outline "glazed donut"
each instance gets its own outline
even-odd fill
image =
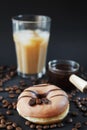
[[[19,95],[17,103],[17,110],[19,114],[20,115],[24,118],[34,123],[39,124],[49,124],[58,122],[64,119],[68,113],[69,111],[69,103],[68,96],[65,91],[64,91],[60,88],[56,86],[49,84],[38,84],[40,85],[35,85],[26,89]]]

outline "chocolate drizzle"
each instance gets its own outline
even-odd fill
[[[24,95],[26,96],[22,96],[18,98],[18,102],[21,98],[29,97],[32,98],[32,96]]]
[[[25,95],[26,96],[21,96],[18,100],[22,99],[21,98],[29,97],[32,99],[30,99],[28,104],[31,106],[34,106],[38,104],[38,105],[45,104],[49,104],[52,102],[48,99],[47,98],[48,94],[53,91],[58,91],[62,89],[52,89],[50,90],[45,93],[39,94],[38,92],[31,90],[24,90],[24,92],[30,92],[34,94],[35,96],[36,97]],[[57,94],[50,97],[51,98],[58,96],[65,96],[68,100],[68,97],[66,95],[62,94]],[[43,85],[46,86],[48,85]],[[39,86],[40,86],[40,85],[39,84]]]
[[[54,95],[49,98],[52,98],[58,96],[65,96],[68,100],[68,97],[66,95],[62,94],[56,94],[58,95]]]

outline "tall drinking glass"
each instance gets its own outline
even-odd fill
[[[15,45],[16,54],[17,58],[17,69],[18,75],[23,76],[21,77],[25,77],[36,76],[34,77],[38,78],[42,77],[43,74],[45,74],[46,68],[46,60],[48,44],[49,41],[50,31],[51,18],[47,16],[35,15],[19,15],[12,18],[13,35],[13,38]]]

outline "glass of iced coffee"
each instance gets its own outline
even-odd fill
[[[35,78],[39,78],[43,76],[41,75],[44,75],[46,70],[46,60],[48,44],[49,41],[50,31],[51,18],[47,16],[37,15],[19,15],[12,18],[13,35],[13,38],[15,45],[16,54],[17,58],[17,69],[18,75],[19,75],[25,78],[25,77],[29,77],[34,76]]]

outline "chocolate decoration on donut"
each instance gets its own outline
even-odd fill
[[[68,97],[63,94],[56,94],[58,95],[54,95],[49,98],[52,98],[58,96],[65,96],[68,100]]]
[[[34,91],[30,90],[23,90],[26,92],[31,92],[32,93],[37,97],[35,98],[31,96],[26,95],[19,98],[18,100],[25,97],[31,97],[31,99],[30,99],[28,104],[31,106],[37,105],[38,104],[39,105],[44,104],[48,104],[52,102],[46,98],[50,92],[54,91],[58,91],[62,89],[52,89],[47,92],[42,94],[40,94]],[[68,97],[62,94],[56,94],[58,95],[54,95],[49,98],[52,98],[56,96],[65,96],[66,98]],[[44,84],[43,86],[48,86]],[[37,86],[41,86],[39,85],[34,85]]]

